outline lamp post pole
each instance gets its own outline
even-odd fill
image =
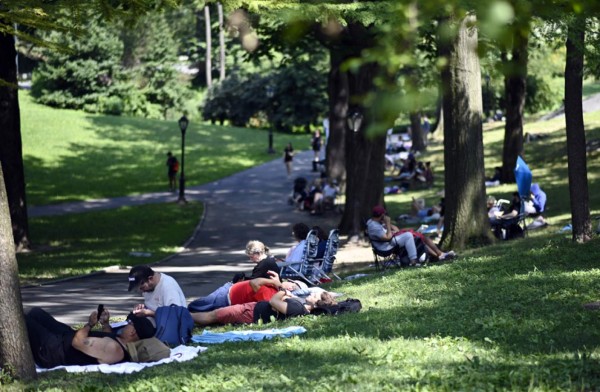
[[[268,153],[271,154],[275,153],[275,150],[273,148],[273,124],[269,124],[268,143]],[[273,97],[274,97],[274,88],[270,85],[269,84],[266,88],[266,93],[267,97],[269,100],[269,107],[272,114],[273,112],[273,103],[271,102]]]
[[[181,132],[182,137],[181,142],[181,170],[179,186],[179,194],[178,203],[187,203],[185,196],[185,176],[184,172],[185,166],[185,136],[187,127],[189,122],[185,115],[180,118],[178,122]]]

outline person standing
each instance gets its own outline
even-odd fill
[[[430,133],[431,125],[427,115],[424,115],[423,118],[422,129],[424,145],[427,146],[428,144],[428,138]]]
[[[288,143],[284,150],[284,163],[286,167],[288,177],[290,177],[292,170],[292,164],[293,160],[294,152],[291,142],[289,143]]]
[[[314,172],[318,171],[317,166],[317,165],[320,161],[320,157],[319,156],[321,148],[321,135],[319,130],[317,129],[315,132],[313,137],[311,141],[311,145],[314,153],[313,166],[313,172]]]
[[[167,154],[168,160],[167,158],[166,165],[168,168],[168,172],[169,188],[173,193],[176,189],[176,175],[178,171],[179,167],[179,163],[175,156],[174,157],[170,150]]]

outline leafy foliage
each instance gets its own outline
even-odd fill
[[[121,23],[111,23],[91,15],[85,22],[85,28],[79,36],[64,32],[41,33],[45,40],[54,42],[63,50],[56,50],[52,48],[41,48],[42,56],[44,60],[34,72],[32,94],[41,103],[56,107],[65,108],[83,109],[89,112],[97,112],[111,114],[130,114],[156,118],[166,118],[170,109],[180,109],[186,96],[185,85],[179,81],[174,67],[176,60],[176,48],[163,15],[154,13],[141,17],[137,22]]]

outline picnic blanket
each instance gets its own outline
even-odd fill
[[[205,330],[199,335],[192,335],[192,342],[206,344],[217,344],[227,342],[250,341],[259,341],[272,339],[274,337],[278,336],[286,338],[298,334],[306,332],[306,328],[299,326],[293,326],[288,328],[278,329],[272,329],[257,331],[252,330],[242,331],[233,331],[221,333],[212,332]]]
[[[172,362],[182,362],[190,360],[196,357],[199,353],[207,350],[207,347],[195,346],[189,346],[181,345],[171,349],[171,353],[169,357],[155,362],[141,363],[127,362],[109,365],[107,364],[91,365],[79,366],[81,365],[59,366],[52,368],[45,368],[35,367],[38,373],[63,369],[70,373],[88,372],[117,373],[128,374],[138,372],[144,368]]]

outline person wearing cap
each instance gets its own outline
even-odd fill
[[[398,249],[405,248],[409,257],[411,266],[417,266],[417,253],[413,235],[410,233],[398,233],[398,228],[392,225],[390,218],[383,207],[378,205],[372,208],[372,217],[367,222],[367,233],[376,249],[384,252],[396,248]]]
[[[131,268],[128,279],[129,283],[128,291],[132,291],[135,287],[141,291],[144,298],[144,304],[139,304],[134,307],[133,312],[136,316],[143,317],[154,317],[157,308],[174,304],[179,306],[186,307],[187,303],[186,299],[178,283],[170,276],[164,273],[156,272],[148,266],[144,265],[141,265]]]
[[[105,309],[99,319],[96,310],[91,313],[87,322],[80,330],[75,330],[68,325],[60,322],[53,318],[49,313],[38,307],[34,307],[25,315],[25,319],[31,348],[34,359],[37,365],[47,368],[64,365],[114,364],[124,362],[143,362],[154,361],[170,356],[170,349],[155,338],[155,329],[147,319],[130,316],[126,325],[116,332],[112,330],[108,321],[110,316],[108,310]],[[102,331],[91,331],[99,321],[102,326]]]

